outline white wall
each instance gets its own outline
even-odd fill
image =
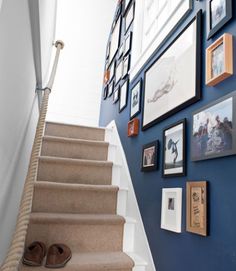
[[[93,0],[58,0],[57,28],[56,33],[56,39],[62,39],[65,43],[65,47],[62,51],[54,87],[50,99],[49,112],[47,118],[49,120],[88,125],[98,125],[98,121],[100,108],[100,102],[106,45],[117,1],[118,0],[101,0],[97,1]]]

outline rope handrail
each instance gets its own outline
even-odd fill
[[[30,160],[28,171],[25,182],[18,215],[16,225],[11,244],[4,262],[1,267],[0,271],[17,271],[20,265],[22,257],[24,252],[25,242],[26,236],[30,218],[30,214],[32,209],[32,203],[34,188],[34,184],[37,178],[39,158],[41,150],[42,140],[43,135],[45,127],[45,123],[49,97],[54,81],[56,73],[60,52],[64,47],[64,43],[59,40],[55,42],[55,47],[57,48],[53,66],[49,80],[47,85],[44,89],[44,94],[41,108],[37,125],[36,132],[31,155]]]

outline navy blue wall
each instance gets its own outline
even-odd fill
[[[206,41],[206,17],[205,10],[207,1],[194,1],[194,9],[183,24],[178,28],[176,32],[166,43],[157,54],[155,58],[168,46],[174,38],[195,15],[198,10],[202,7],[203,13],[202,57],[202,75],[203,79],[202,86],[202,100],[145,131],[140,131],[139,135],[135,138],[127,138],[127,124],[129,120],[130,104],[130,94],[128,100],[128,105],[125,110],[119,113],[119,104],[112,104],[112,97],[101,101],[100,126],[106,126],[113,118],[116,122],[123,146],[125,151],[131,174],[135,191],[147,235],[157,271],[236,271],[236,265],[236,157],[234,156],[217,159],[198,162],[190,162],[190,145],[192,118],[192,112],[199,108],[236,89],[236,75],[233,76],[214,87],[206,87],[204,83],[205,79],[205,48],[209,46],[212,42],[226,32],[236,35],[236,19],[234,18],[214,36],[212,40]],[[183,118],[187,118],[187,176],[183,177],[163,179],[161,175],[162,161],[163,152],[162,149],[162,132],[165,127]],[[186,180],[205,180],[209,181],[209,203],[208,207],[209,217],[209,237],[204,237],[186,232]],[[174,187],[183,187],[183,202],[182,233],[178,234],[160,229],[161,209],[161,198],[162,188],[171,188]],[[159,138],[161,145],[160,160],[160,170],[148,173],[140,172],[142,145],[155,140]],[[146,65],[138,78],[131,82],[130,89],[140,78],[144,78],[144,72],[149,65]],[[137,117],[141,120],[142,111]],[[234,38],[234,47],[236,48],[235,40]],[[236,62],[234,57],[234,65]]]

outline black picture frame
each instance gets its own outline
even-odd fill
[[[113,104],[117,103],[119,101],[120,95],[120,86],[119,86],[115,88],[113,94]]]
[[[125,109],[127,105],[128,95],[129,84],[129,80],[127,79],[120,88],[119,104],[119,113],[120,113]]]
[[[191,143],[191,161],[199,161],[212,159],[235,155],[236,153],[236,91],[234,91],[229,94],[222,97],[210,103],[194,112],[192,118]]]
[[[124,23],[125,33],[127,33],[131,26],[134,20],[135,12],[135,3],[132,3],[132,4],[128,6],[126,11],[124,15]],[[131,11],[131,16],[132,16],[131,20],[127,23],[127,18],[129,15]]]
[[[124,0],[125,3],[124,8],[124,15],[126,13],[128,9],[132,2],[132,0]]]
[[[114,26],[112,28],[112,32],[110,36],[110,40],[109,59],[108,58],[110,64],[113,61],[117,54],[120,45],[121,39],[122,21],[122,17],[120,14],[117,19],[113,22]],[[113,41],[114,34],[115,33],[118,35],[114,37],[118,38],[114,40]],[[118,31],[117,33],[114,31]],[[114,41],[114,46],[113,44]]]
[[[114,59],[110,64],[108,68],[108,69],[110,72],[110,81],[109,79],[110,82],[114,79],[115,75],[116,62]]]
[[[105,85],[103,89],[103,99],[106,100],[108,96],[108,85]]]
[[[116,85],[120,82],[123,77],[123,61],[121,58],[120,62],[116,63],[115,74],[115,85]]]
[[[125,56],[129,53],[130,53],[132,46],[132,39],[133,35],[131,30],[125,38],[124,45],[124,56]]]
[[[131,90],[130,93],[130,120],[137,116],[141,111],[141,109],[142,87],[143,83],[141,78],[134,86]],[[133,93],[136,89],[139,93],[137,101],[138,99],[138,106],[136,106],[137,104],[136,105],[132,105],[133,101],[133,95],[134,95]],[[138,107],[136,108],[138,109],[134,110],[135,112],[136,113],[132,112],[132,108],[134,107]]]
[[[232,0],[224,0],[225,2],[225,12],[226,14],[216,25],[212,26],[212,2],[216,0],[208,0],[207,7],[207,38],[208,40],[214,36],[227,22],[231,20],[232,16]]]
[[[113,81],[109,83],[108,86],[108,95],[107,93],[108,97],[111,97],[113,93],[114,87],[114,81]]]
[[[179,121],[174,123],[167,127],[163,130],[163,154],[162,173],[162,178],[179,177],[186,176],[186,119],[183,119]],[[182,159],[179,162],[178,158]],[[178,146],[180,146],[180,149],[178,149]]]
[[[123,79],[127,77],[128,75],[128,73],[130,69],[130,65],[131,59],[130,55],[126,55],[128,56],[124,57],[123,62]]]
[[[144,123],[144,116],[146,108],[145,107],[145,97],[144,97],[143,102],[142,126],[142,128],[143,132],[144,131],[165,119],[180,111],[194,103],[195,103],[200,100],[202,95],[201,90],[202,77],[201,72],[201,65],[202,61],[201,56],[202,49],[201,40],[201,34],[202,14],[202,10],[199,10],[196,15],[185,27],[176,37],[173,41],[161,54],[147,69],[145,72],[144,79],[144,95],[145,96],[147,89],[147,87],[146,76],[148,72],[160,59],[175,43],[196,20],[196,47],[195,56],[196,60],[195,71],[195,92],[194,96],[180,104],[174,107],[165,113],[159,116],[145,124]]]
[[[155,141],[145,144],[142,148],[141,171],[143,172],[147,172],[154,171],[158,169],[159,157],[158,158],[159,152],[159,140],[155,140]],[[147,158],[147,154],[149,157],[151,154],[151,158],[148,158],[148,159],[152,159],[151,160],[149,164],[151,165],[148,165],[148,162],[146,156]]]

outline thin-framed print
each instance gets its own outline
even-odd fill
[[[225,25],[232,17],[232,0],[208,0],[207,7],[207,30],[208,40]]]
[[[130,55],[127,55],[123,60],[123,78],[125,78],[128,74],[130,67]]]
[[[113,60],[109,67],[110,75],[109,74],[110,81],[114,79],[115,73],[115,60]]]
[[[234,155],[236,154],[236,91],[234,91],[229,94],[217,100],[198,110],[193,113],[193,121],[191,141],[191,161],[198,161]]]
[[[153,171],[157,169],[158,167],[158,163],[159,145],[159,141],[157,140],[150,143],[143,145],[142,152],[142,160],[141,171]]]
[[[177,233],[181,233],[182,213],[182,188],[165,188],[163,189],[162,190],[162,197],[161,218],[161,228],[167,230],[172,231]]]
[[[135,13],[135,4],[132,4],[127,11],[124,16],[125,26],[125,33],[127,32],[131,25],[134,19]]]
[[[151,66],[145,73],[144,86],[144,107],[142,129],[145,130],[164,119],[172,115],[197,101],[201,98],[201,74],[200,70],[201,64],[201,15],[201,11],[199,11],[196,16],[179,35],[174,41]]]
[[[129,84],[129,80],[126,80],[122,86],[121,85],[120,92],[120,97],[119,112],[123,111],[123,110],[127,105],[128,90]]]
[[[187,196],[186,194],[187,202],[187,213],[186,230],[189,232],[197,234],[204,236],[207,236],[207,183],[206,181],[202,181],[200,182],[187,182]]]
[[[120,91],[120,86],[119,86],[115,88],[113,94],[113,103],[117,103],[119,99]]]
[[[113,81],[109,83],[108,88],[108,97],[109,97],[113,94],[114,86],[114,81]]]
[[[130,119],[134,118],[136,116],[140,113],[141,109],[141,98],[142,84],[142,80],[139,80],[137,84],[132,88],[131,93],[130,110]]]
[[[115,84],[117,85],[119,83],[123,76],[123,60],[122,60],[116,65],[115,80]]]
[[[170,177],[185,176],[186,174],[185,148],[186,119],[184,119],[166,128],[163,132],[163,172],[162,170],[163,177]]]
[[[116,54],[119,47],[120,41],[121,25],[121,16],[119,16],[119,17],[115,24],[113,31],[111,35],[110,45],[109,62],[110,63],[114,58]]]
[[[123,42],[120,46],[120,48],[118,50],[118,59],[121,59],[123,55],[124,49],[124,44]]]
[[[104,85],[103,94],[103,99],[106,100],[108,96],[108,85],[106,85],[105,87]]]
[[[214,86],[232,75],[233,75],[233,36],[230,34],[226,33],[222,36],[212,44],[206,49],[206,85],[210,86]]]
[[[124,43],[124,56],[125,56],[131,51],[132,43],[132,32],[130,31],[128,35],[126,37]]]

